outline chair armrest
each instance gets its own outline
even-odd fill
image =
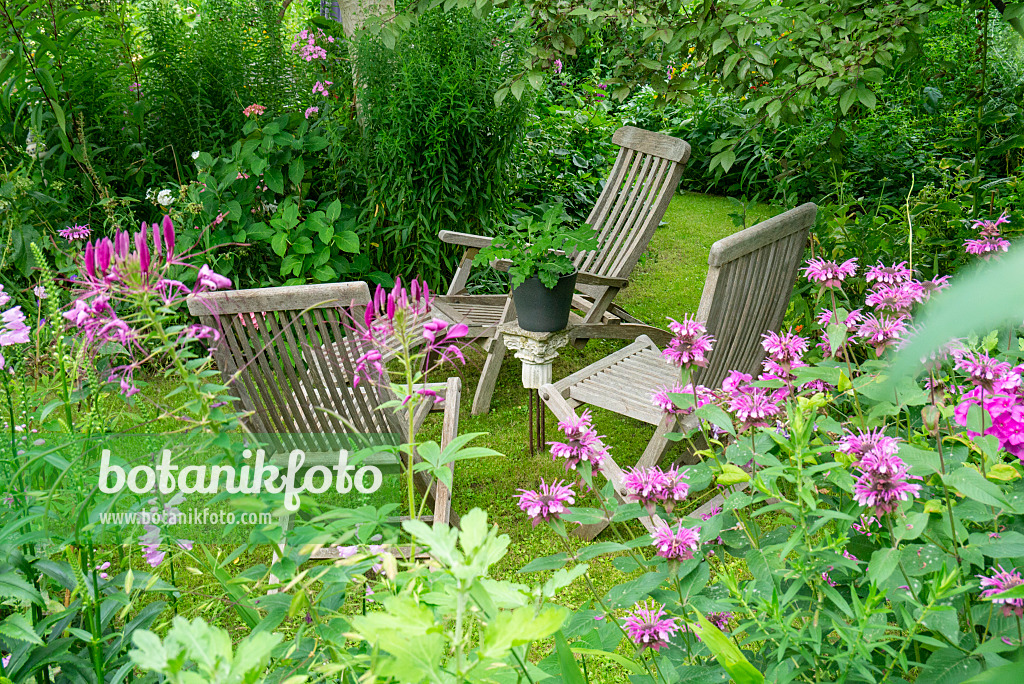
[[[625,288],[628,284],[628,279],[622,278],[616,278],[600,276],[584,272],[580,272],[577,276],[577,284],[604,286],[620,288]]]
[[[489,246],[494,238],[470,234],[443,230],[438,233],[439,239],[443,242],[450,244],[459,245],[471,248],[483,249]]]

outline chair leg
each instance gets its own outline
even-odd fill
[[[490,351],[486,359],[475,393],[471,413],[477,415],[489,412],[491,401],[506,350],[502,335],[496,335],[492,340]]]

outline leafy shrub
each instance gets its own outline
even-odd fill
[[[381,36],[363,35],[358,46],[359,103],[363,125],[362,169],[367,192],[361,217],[362,244],[379,270],[402,275],[418,275],[435,285],[445,280],[454,270],[458,256],[436,238],[441,228],[488,235],[503,216],[510,191],[511,153],[521,134],[526,103],[508,98],[498,106],[493,95],[517,67],[523,47],[520,35],[509,32],[509,23],[499,16],[481,20],[467,11],[429,12],[407,30],[398,34],[396,45],[389,47]]]

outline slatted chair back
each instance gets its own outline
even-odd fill
[[[354,434],[368,440],[403,435],[403,424],[393,411],[377,410],[380,403],[392,398],[370,383],[355,384],[355,362],[370,347],[350,330],[353,320],[361,321],[371,298],[366,283],[354,282],[204,293],[189,298],[189,310],[205,324],[221,332],[213,353],[221,373],[250,415],[246,420],[250,431],[265,437],[276,451],[334,452],[351,446]]]
[[[628,126],[617,129],[611,140],[621,148],[604,188],[587,220],[597,234],[599,246],[596,250],[577,254],[574,259],[578,270],[603,277],[628,278],[659,224],[678,185],[684,166],[690,155],[690,146],[685,141],[666,135]],[[601,289],[600,286],[579,286],[579,290],[592,294],[591,289]]]
[[[709,365],[694,376],[697,381],[709,387],[718,387],[731,369],[756,375],[761,371],[760,364],[765,354],[762,344],[762,335],[770,330],[778,330],[788,305],[809,230],[815,221],[817,207],[810,202],[715,242],[709,254],[709,269],[696,319],[703,321],[716,340],[713,353],[709,355]]]

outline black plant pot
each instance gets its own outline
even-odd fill
[[[567,327],[577,276],[575,270],[573,273],[560,277],[554,288],[549,289],[535,276],[528,279],[512,291],[518,318],[518,324],[524,330],[536,332],[556,332]]]

